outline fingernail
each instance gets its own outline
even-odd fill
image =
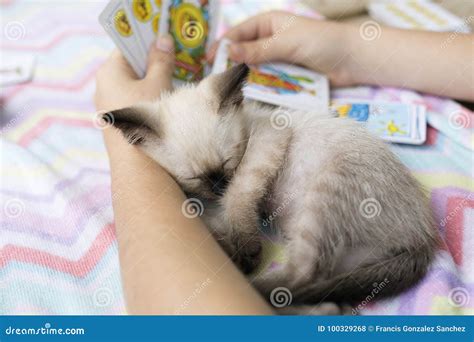
[[[171,36],[172,35],[166,34],[161,36],[159,36],[157,41],[156,44],[157,49],[162,51],[165,52],[172,52],[174,48],[174,42]]]
[[[243,48],[238,44],[233,44],[229,46],[230,56],[231,54],[232,58],[237,59],[239,60],[243,58],[244,52]]]

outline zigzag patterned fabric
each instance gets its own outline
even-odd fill
[[[56,2],[6,1],[1,2],[2,29],[1,50],[36,55],[38,59],[34,80],[29,83],[1,89],[1,164],[0,203],[3,212],[0,221],[0,314],[125,314],[111,202],[109,169],[101,131],[94,123],[95,110],[92,102],[95,72],[114,46],[99,25],[97,18],[105,3],[89,2]],[[420,95],[410,91],[388,88],[357,87],[332,91],[332,96],[420,103],[429,107],[428,142],[421,147],[392,145],[393,150],[430,192],[432,205],[444,243],[430,272],[419,285],[396,298],[380,301],[369,297],[357,311],[361,314],[433,314],[474,313],[474,254],[473,113],[450,100]],[[237,17],[243,17],[264,7],[264,2],[254,2],[253,6],[242,6],[227,0],[222,17],[228,26]],[[283,0],[275,3],[289,9]]]

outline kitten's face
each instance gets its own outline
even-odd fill
[[[208,77],[197,86],[183,87],[170,94],[164,96],[157,102],[141,104],[109,113],[113,118],[114,125],[121,130],[130,143],[136,145],[168,171],[177,181],[186,192],[193,193],[208,199],[215,199],[222,195],[228,182],[231,178],[244,153],[247,141],[243,119],[240,113],[240,106],[243,98],[241,89],[248,73],[247,65],[239,65],[221,74]]]

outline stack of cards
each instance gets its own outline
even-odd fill
[[[338,100],[330,107],[334,115],[341,117],[349,117],[366,124],[368,129],[386,141],[409,144],[423,144],[426,139],[426,129],[427,125],[426,118],[426,110],[425,106],[412,104],[384,102],[374,102],[366,103],[358,101],[346,100]]]
[[[218,13],[217,0],[139,0],[112,0],[101,14],[99,20],[139,77],[143,77],[146,71],[148,50],[158,34],[169,33],[175,40],[176,61],[174,74],[177,86],[182,82],[198,81],[209,73],[205,58],[206,52],[214,38]],[[329,88],[327,78],[315,72],[291,65],[283,64],[267,64],[256,66],[252,66],[247,85],[244,89],[244,97],[288,108],[307,110],[327,110],[329,103]],[[229,41],[224,39],[219,47],[214,64],[213,72],[223,72],[232,64],[229,59],[228,49]]]
[[[396,1],[372,1],[368,7],[370,16],[379,21],[387,25],[401,28],[412,29],[419,29],[446,32],[444,31],[452,31],[468,33],[470,31],[469,27],[465,21],[446,10],[442,7],[430,1],[424,0],[400,0]]]
[[[146,70],[148,52],[152,43],[156,40],[158,34],[168,33],[174,38],[176,55],[176,66],[174,74],[175,78],[184,81],[193,81],[201,79],[206,73],[205,52],[214,38],[217,15],[218,0],[111,0],[99,17],[99,21],[140,78],[144,77]]]
[[[265,64],[257,66],[251,66],[250,73],[247,84],[244,89],[244,96],[247,98],[293,109],[310,110],[327,110],[329,103],[329,84],[326,77],[313,71],[292,65],[279,63],[277,64]],[[212,72],[219,73],[224,71],[233,65],[229,58],[228,48],[230,41],[223,39],[220,44],[217,51]]]

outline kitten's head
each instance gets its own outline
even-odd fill
[[[197,194],[204,198],[215,199],[221,195],[239,163],[243,155],[247,143],[244,122],[240,109],[243,99],[242,87],[248,75],[249,69],[245,64],[240,64],[223,73],[209,76],[198,84],[182,87],[155,102],[138,104],[132,107],[118,110],[106,114],[115,127],[119,129],[131,144],[135,145],[156,161],[170,173],[186,192]]]

